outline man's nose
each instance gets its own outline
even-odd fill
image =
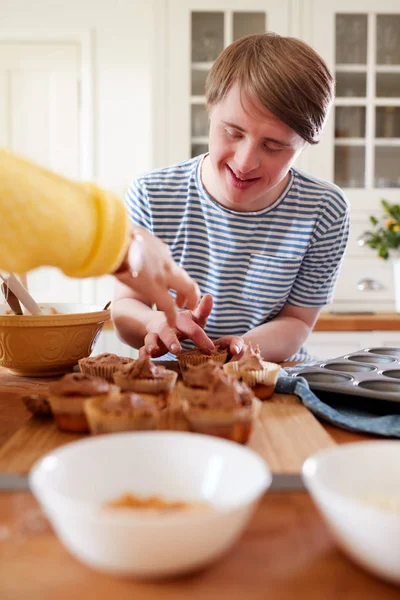
[[[252,142],[241,141],[243,142],[240,145],[235,154],[235,159],[238,177],[243,176],[254,170],[258,168],[260,163],[259,155],[259,151]]]

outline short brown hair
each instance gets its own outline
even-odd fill
[[[309,46],[296,38],[286,37],[271,33],[249,35],[239,39],[222,51],[209,72],[206,83],[206,100],[208,109],[223,100],[233,85],[238,83],[242,90],[256,97],[263,105],[307,142],[311,144],[317,144],[334,97],[334,79],[322,58]]]

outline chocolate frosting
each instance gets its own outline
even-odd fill
[[[63,396],[79,396],[83,397],[88,396],[95,396],[108,394],[110,390],[110,384],[103,378],[90,376],[79,373],[68,373],[59,380],[50,384],[49,387],[49,391],[51,394]]]
[[[210,361],[199,366],[189,367],[185,374],[185,385],[195,388],[200,388],[208,391],[209,395],[205,398],[203,393],[201,399],[194,394],[193,399],[190,403],[193,408],[233,408],[251,405],[254,397],[253,393],[249,387],[245,384],[240,382],[235,378],[225,373],[220,365]]]
[[[238,361],[238,365],[241,370],[252,371],[257,370],[261,370],[264,368],[263,361],[258,344],[254,350],[250,341],[242,357]]]
[[[185,384],[191,387],[205,389],[209,389],[213,382],[219,380],[223,371],[221,365],[210,360],[200,365],[196,366],[189,365],[185,373]]]
[[[132,413],[139,413],[142,415],[157,416],[157,406],[152,402],[143,398],[138,394],[129,391],[120,394],[112,398],[107,399],[103,402],[101,407],[104,412],[117,414]]]
[[[223,377],[213,386],[212,392],[210,395],[210,401],[209,408],[224,408],[226,409],[244,406],[251,406],[253,398],[253,393],[247,385],[238,381],[227,374],[223,373]]]
[[[131,363],[133,359],[126,357],[122,357],[112,353],[105,353],[95,356],[87,358],[81,360],[87,364],[121,364],[123,365]]]
[[[225,352],[225,350],[220,348],[218,345],[214,345],[216,346],[211,350],[204,350],[197,347],[188,350],[184,350],[181,354],[185,355],[204,356],[214,356],[221,353]]]
[[[122,368],[120,372],[132,379],[160,379],[164,378],[168,374],[168,370],[162,366],[156,365],[150,358],[146,356],[133,361]]]

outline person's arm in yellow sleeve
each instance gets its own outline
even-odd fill
[[[115,195],[102,189],[96,185],[72,181],[21,158],[6,150],[0,149],[0,269],[9,272],[25,273],[40,266],[55,266],[71,277],[89,277],[115,273],[116,277],[132,289],[145,296],[149,303],[156,303],[160,310],[164,311],[171,326],[175,323],[176,305],[168,290],[173,288],[177,293],[177,306],[194,308],[199,300],[199,289],[185,271],[176,265],[164,243],[141,228],[131,226],[123,202]]]

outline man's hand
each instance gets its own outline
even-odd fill
[[[211,340],[205,333],[203,329],[212,310],[213,303],[211,295],[206,294],[201,300],[198,306],[193,310],[182,311],[178,313],[175,328],[171,328],[168,324],[164,315],[156,312],[154,318],[147,325],[147,334],[144,340],[144,345],[139,352],[140,356],[160,357],[169,351],[177,355],[181,350],[180,340],[190,339],[200,348],[205,351],[211,351],[215,348],[214,344]]]
[[[243,337],[232,335],[227,335],[215,341],[215,345],[217,345],[221,348],[227,350],[232,356],[231,360],[238,360],[243,354],[246,350],[247,346]]]

